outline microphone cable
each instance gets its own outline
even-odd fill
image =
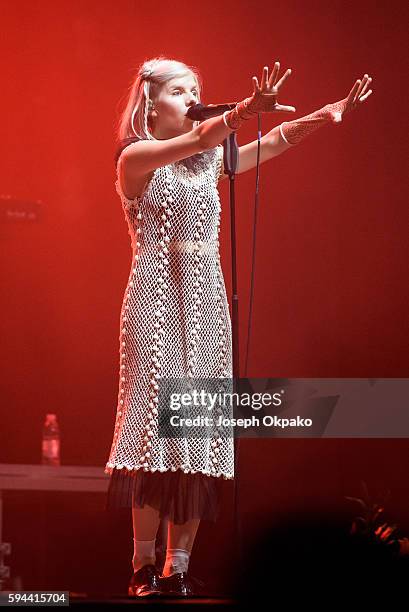
[[[251,328],[253,309],[256,248],[257,223],[258,219],[259,199],[260,156],[261,142],[261,113],[257,113],[257,118],[258,122],[257,141],[256,181],[255,198],[253,221],[252,244],[252,259],[250,279],[250,293],[246,349],[244,377],[247,377],[250,341],[251,339]],[[237,436],[234,453],[234,470],[235,476],[233,490],[233,501],[235,530],[236,532],[236,548],[238,555],[238,565],[239,569],[245,567],[245,556],[242,548],[243,544],[241,524],[239,517],[239,470],[237,469],[240,443],[240,438]]]
[[[256,240],[259,200],[260,153],[261,141],[261,112],[256,115],[258,120],[257,147],[256,178],[255,200],[253,222],[252,251],[252,258],[250,280],[250,292],[249,307],[247,331],[247,336],[246,351],[244,373],[244,377],[247,377],[247,373],[249,357],[251,334],[252,316],[253,312],[254,292],[255,263],[256,253]]]

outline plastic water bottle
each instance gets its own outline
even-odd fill
[[[60,466],[60,434],[59,423],[58,425],[56,414],[48,413],[46,417],[43,428],[42,445],[42,464],[45,465]]]

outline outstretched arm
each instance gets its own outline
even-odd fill
[[[294,145],[288,143],[283,139],[278,126],[276,126],[269,132],[260,139],[260,164],[282,153]],[[239,159],[238,163],[237,174],[243,173],[255,167],[257,163],[257,157],[258,141],[256,140],[240,147],[239,148]],[[222,178],[227,178],[228,174],[222,174]]]
[[[282,153],[296,144],[320,127],[333,123],[340,123],[344,115],[357,107],[366,100],[372,93],[371,89],[364,93],[372,80],[366,73],[362,80],[357,79],[348,96],[341,101],[327,105],[311,114],[289,122],[284,122],[273,129],[261,138],[260,145],[260,164]],[[256,140],[239,148],[239,155],[238,174],[245,172],[256,166],[258,141]],[[222,174],[223,178],[228,176]]]

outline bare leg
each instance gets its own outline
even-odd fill
[[[143,508],[135,507],[133,503],[132,508],[133,534],[134,544],[134,553],[132,561],[133,567],[135,572],[144,566],[150,564],[154,565],[156,560],[155,547],[155,542],[160,520],[159,511],[145,504]]]
[[[168,528],[168,518],[163,518],[160,522],[156,538],[156,549],[155,547],[156,555],[156,565],[158,569],[158,572],[162,572],[164,565],[166,557],[167,544]]]
[[[187,572],[190,556],[194,542],[201,519],[192,519],[182,524],[175,524],[169,521],[168,528],[168,538],[167,551],[165,565],[163,569],[163,576],[169,576],[176,573]]]

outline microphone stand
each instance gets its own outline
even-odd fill
[[[233,392],[235,393],[238,385],[239,375],[239,333],[238,310],[237,276],[236,253],[236,228],[235,205],[235,175],[238,165],[239,156],[236,133],[232,132],[223,142],[224,152],[223,160],[225,173],[228,174],[229,180],[230,209],[231,223],[231,244],[232,288],[232,345],[233,367]],[[238,566],[239,570],[243,567],[242,538],[238,509],[238,473],[237,468],[238,460],[239,438],[234,436],[234,499],[233,503],[234,509],[235,540]]]
[[[223,142],[224,152],[223,160],[225,173],[229,175],[230,201],[231,227],[231,247],[232,269],[232,338],[233,360],[233,378],[239,378],[239,344],[238,321],[238,306],[237,283],[236,248],[236,234],[235,211],[235,174],[238,166],[239,156],[236,133],[232,132],[227,139]]]

